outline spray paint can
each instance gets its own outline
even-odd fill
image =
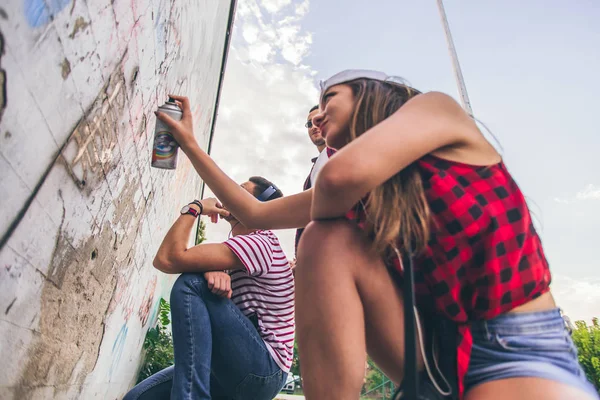
[[[155,127],[151,166],[156,168],[167,169],[175,169],[177,165],[178,145],[170,131],[170,128],[157,118]],[[174,99],[170,98],[163,106],[158,107],[158,111],[167,114],[176,121],[180,121],[182,117],[182,111],[176,103]]]

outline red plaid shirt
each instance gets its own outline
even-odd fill
[[[464,378],[468,369],[472,344],[472,338],[469,326],[470,321],[491,319],[531,300],[548,291],[551,277],[540,239],[536,232],[524,197],[503,163],[485,167],[479,167],[445,160],[429,155],[415,162],[422,176],[426,196],[432,213],[431,236],[424,253],[414,260],[415,270],[415,291],[419,308],[450,319],[457,323],[458,334],[457,353],[457,365],[460,399],[464,393]],[[359,205],[346,216],[364,226],[365,212]],[[392,264],[401,273],[401,262],[396,258]]]

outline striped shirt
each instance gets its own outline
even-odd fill
[[[270,231],[256,231],[246,235],[239,235],[231,238],[224,242],[237,256],[242,262],[246,269],[230,271],[232,290],[232,300],[245,316],[251,318],[255,316],[258,323],[257,329],[273,359],[284,372],[289,372],[292,362],[295,330],[294,297],[294,278],[286,256],[281,248],[278,238]]]

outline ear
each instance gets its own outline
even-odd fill
[[[246,181],[239,186],[241,186],[253,196],[256,197],[256,184],[250,181]]]

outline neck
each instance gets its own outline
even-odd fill
[[[317,148],[320,154],[326,147],[326,144],[322,144],[324,145],[318,145]]]

